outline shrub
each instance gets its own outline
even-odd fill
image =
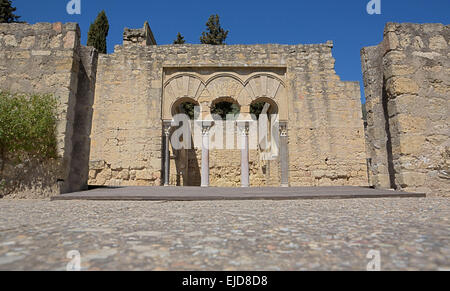
[[[26,157],[42,160],[46,160],[57,157],[56,125],[57,123],[56,113],[57,105],[56,99],[51,95],[42,95],[36,94],[32,95],[18,94],[12,94],[0,91],[0,157],[2,161],[1,170],[3,170],[4,164],[7,159],[19,161]]]

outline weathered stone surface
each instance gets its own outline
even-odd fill
[[[418,84],[413,80],[408,78],[401,77],[397,78],[396,77],[392,77],[392,78],[388,80],[386,85],[387,91],[390,96],[396,96],[404,94],[418,94],[419,88]]]
[[[7,184],[12,186],[6,189],[2,189],[0,195],[7,195],[13,197],[26,198],[26,190],[35,189],[37,194],[33,197],[54,195],[63,192],[77,191],[86,188],[89,171],[88,164],[89,159],[91,116],[95,85],[97,54],[93,49],[80,47],[80,33],[78,25],[73,23],[63,24],[38,23],[33,25],[21,23],[0,24],[0,90],[5,90],[14,93],[31,93],[52,94],[58,98],[59,103],[57,111],[58,122],[56,136],[58,143],[58,153],[60,160],[56,162],[56,166],[61,168],[55,170],[53,166],[49,166],[48,171],[39,167],[24,169],[27,174],[27,180],[19,175],[1,175],[0,180],[7,179]],[[32,163],[25,167],[33,167]],[[45,183],[39,182],[45,179]]]
[[[156,42],[152,32],[148,23],[149,22],[145,22],[144,27],[141,29],[132,29],[126,28],[124,31],[123,35],[123,39],[124,45],[130,45],[137,44],[145,46],[148,45],[156,45]]]
[[[162,119],[171,118],[176,104],[183,98],[192,98],[201,105],[203,113],[208,113],[213,102],[219,98],[231,98],[240,104],[243,112],[249,111],[250,102],[262,97],[278,105],[280,118],[288,122],[290,183],[294,186],[367,185],[367,169],[359,86],[357,82],[343,82],[335,73],[331,42],[313,45],[237,45],[231,46],[179,45],[157,46],[148,24],[137,30],[124,30],[124,46],[116,46],[114,54],[100,56],[97,63],[96,51],[80,46],[80,33],[77,24],[40,23],[35,25],[21,24],[0,24],[0,88],[14,92],[54,93],[59,99],[57,135],[61,169],[53,180],[62,182],[62,192],[82,189],[88,177],[93,185],[160,185],[162,176]],[[379,187],[395,187],[445,194],[448,190],[448,133],[449,59],[449,27],[437,24],[391,24],[386,25],[385,40],[380,46],[363,49],[363,65],[368,111],[367,143],[370,183]],[[215,150],[211,151],[211,185],[238,186],[240,182],[240,150]],[[186,152],[171,151],[171,185],[196,185],[199,181],[200,149]],[[250,154],[251,186],[280,185],[280,160],[264,161],[260,151],[252,150]],[[413,182],[413,174],[403,177],[402,173],[415,173],[425,178],[423,185]],[[88,160],[95,161],[88,170]],[[15,68],[13,73],[7,68]]]
[[[450,231],[448,217],[450,204],[447,198],[410,198],[369,200],[363,199],[303,201],[250,201],[160,202],[30,201],[0,201],[0,270],[24,270],[33,271],[46,270],[65,271],[70,259],[66,258],[68,251],[77,250],[81,254],[81,270],[102,270],[129,271],[133,270],[208,271],[222,270],[227,271],[251,270],[264,271],[343,270],[365,271],[371,259],[366,258],[370,250],[380,251],[382,271],[428,270],[432,271],[450,269]]]
[[[289,137],[290,182],[292,186],[329,185],[367,185],[367,170],[359,84],[355,82],[341,82],[334,69],[335,61],[331,54],[332,42],[314,45],[241,45],[219,46],[197,45],[142,45],[149,40],[144,34],[145,30],[132,30],[126,29],[124,33],[124,46],[115,46],[115,53],[99,57],[93,127],[91,160],[105,160],[105,169],[110,167],[130,170],[129,179],[122,179],[118,176],[103,184],[103,180],[91,179],[90,184],[111,185],[118,182],[122,185],[160,185],[162,169],[162,119],[170,119],[178,101],[184,98],[190,98],[199,103],[204,114],[208,114],[213,101],[225,96],[233,99],[241,105],[241,112],[248,111],[250,103],[260,97],[270,99],[279,106],[280,119],[288,121]],[[211,186],[240,186],[240,150],[212,150],[210,154]],[[187,153],[171,151],[170,185],[196,185],[200,183],[201,150],[192,150]],[[280,185],[279,161],[262,161],[260,151],[250,151],[250,181],[252,186]],[[243,87],[253,93],[249,95],[241,94]],[[159,173],[158,179],[150,176],[155,173]]]
[[[0,198],[15,199],[35,199],[48,198],[60,194],[61,188],[62,185],[56,182],[55,177],[60,177],[61,166],[58,160],[51,160],[43,162],[37,159],[31,158],[25,158],[19,163],[13,163],[12,161],[8,160],[4,166],[2,174],[0,176]]]
[[[450,74],[443,72],[443,68],[450,68],[450,50],[448,46],[450,39],[450,27],[439,24],[400,24],[388,23],[385,29],[385,39],[379,46],[362,49],[362,56],[368,112],[367,144],[369,157],[373,160],[369,170],[374,186],[383,187],[389,186],[409,191],[425,192],[431,195],[450,195],[450,172],[448,166],[448,153],[450,146],[450,117]]]

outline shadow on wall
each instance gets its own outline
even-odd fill
[[[385,131],[387,139],[386,142],[387,160],[388,166],[388,170],[390,185],[391,188],[397,190],[397,187],[395,181],[395,171],[393,158],[392,143],[392,139],[390,126],[390,122],[388,110],[388,102],[389,102],[385,84],[386,82],[387,81],[383,80],[382,101],[383,111],[385,123]]]

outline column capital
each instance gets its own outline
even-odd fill
[[[168,125],[164,125],[163,129],[164,131],[164,135],[167,137],[171,136],[170,135],[171,126],[170,124]]]
[[[249,134],[250,127],[250,123],[254,122],[254,120],[236,120],[236,124],[239,129],[241,132],[242,136],[248,136]]]
[[[211,127],[205,127],[207,126],[203,127],[202,128],[202,136],[209,136],[210,131]]]
[[[238,127],[240,130],[242,136],[244,137],[248,137],[249,135],[250,128],[249,125],[238,125]]]
[[[213,126],[214,125],[214,121],[210,120],[200,120],[196,121],[201,127],[203,137],[209,135],[210,130]]]
[[[163,128],[165,136],[170,136],[170,131],[175,125],[173,120],[163,120]]]
[[[288,127],[287,122],[280,122],[279,124],[280,136],[283,137],[287,137],[288,135]]]

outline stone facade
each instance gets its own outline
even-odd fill
[[[124,45],[115,47],[115,53],[99,56],[94,108],[90,171],[90,184],[119,186],[132,185],[162,185],[164,176],[164,141],[163,122],[171,119],[175,104],[184,98],[189,98],[198,102],[206,114],[215,100],[229,97],[241,106],[241,111],[247,112],[251,102],[259,98],[265,98],[277,105],[281,119],[287,123],[289,182],[291,186],[368,185],[366,155],[359,86],[358,82],[344,82],[336,75],[332,53],[333,42],[313,45],[236,45],[220,46],[198,45],[170,45],[156,46],[154,41],[145,38],[145,27],[141,32],[133,30],[134,39],[127,29],[124,34]],[[212,186],[239,186],[241,182],[241,154],[239,150],[212,150],[210,154],[210,178]],[[171,148],[170,185],[200,185],[201,149],[178,153]],[[281,182],[281,165],[279,157],[271,161],[264,161],[259,150],[250,150],[250,186],[279,186]],[[248,93],[250,87],[270,89]],[[270,91],[276,87],[280,89],[275,95]]]
[[[450,140],[449,112],[450,80],[450,27],[439,24],[406,24],[388,23],[385,29],[383,42],[378,46],[364,48],[361,53],[367,102],[368,120],[367,136],[368,154],[371,159],[369,170],[371,183],[379,188],[391,188],[437,195],[447,195],[450,191],[449,170]]]
[[[33,161],[18,166],[8,165],[5,174],[7,179],[15,179],[14,188],[8,189],[2,189],[2,195],[7,194],[13,196],[20,197],[31,190],[41,192],[46,196],[75,191],[86,188],[87,183],[93,96],[94,98],[97,54],[94,49],[80,46],[80,31],[78,25],[74,23],[39,23],[34,25],[24,24],[0,24],[0,90],[22,93],[51,93],[59,99],[57,134],[59,159],[44,167]]]
[[[281,146],[278,154],[269,158],[259,149],[249,148],[249,186],[325,186],[338,185],[371,186],[444,195],[449,193],[449,125],[450,49],[449,26],[437,24],[391,24],[386,25],[384,41],[380,45],[362,49],[362,60],[368,112],[367,130],[363,129],[359,83],[341,81],[334,68],[335,61],[332,55],[333,42],[311,45],[238,45],[220,46],[198,45],[168,45],[158,46],[147,23],[140,29],[124,29],[124,45],[115,47],[114,54],[98,55],[94,49],[81,46],[78,24],[40,23],[35,25],[23,24],[0,24],[0,89],[14,92],[35,93],[51,93],[59,98],[57,139],[60,159],[47,165],[38,164],[34,161],[15,167],[8,165],[8,179],[17,180],[15,189],[8,190],[11,196],[20,197],[25,191],[40,189],[47,196],[84,189],[87,184],[103,186],[159,186],[166,183],[170,185],[199,186],[202,182],[201,168],[205,161],[202,146],[205,136],[193,141],[194,149],[176,150],[170,145],[166,147],[166,133],[169,137],[177,129],[168,127],[182,102],[188,100],[199,105],[201,116],[207,119],[215,102],[227,100],[237,103],[243,113],[249,113],[251,103],[264,100],[279,117]],[[237,187],[244,184],[243,151],[239,149],[211,149],[208,156],[209,186]],[[231,134],[234,144],[241,144],[244,134],[238,122]],[[208,135],[208,142],[215,140],[214,125]],[[165,162],[167,148],[171,157]]]

